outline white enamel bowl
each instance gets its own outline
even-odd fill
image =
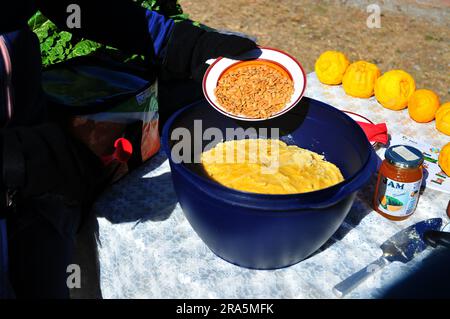
[[[257,49],[250,51],[245,54],[234,59],[226,58],[222,57],[215,60],[210,66],[206,72],[203,81],[203,90],[205,97],[211,106],[221,113],[227,116],[238,120],[249,121],[258,121],[270,119],[277,117],[287,112],[291,109],[296,106],[303,96],[306,88],[306,74],[301,64],[293,57],[286,53],[276,49],[262,47]],[[285,107],[275,114],[268,118],[261,119],[257,118],[248,118],[240,114],[234,114],[229,112],[222,107],[215,96],[214,91],[217,86],[219,80],[224,73],[230,68],[250,60],[261,60],[269,63],[268,65],[272,64],[282,68],[289,76],[293,80],[294,86],[294,92],[290,100]]]

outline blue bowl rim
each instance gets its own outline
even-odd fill
[[[210,186],[222,191],[227,191],[229,194],[239,196],[248,196],[257,199],[271,199],[278,200],[299,199],[307,197],[314,193],[315,197],[321,194],[330,196],[329,192],[331,191],[336,192],[345,185],[350,183],[366,169],[371,158],[369,151],[369,155],[364,163],[358,171],[351,176],[345,179],[341,182],[332,186],[319,190],[310,192],[293,194],[264,194],[242,191],[227,187],[211,179],[209,179],[194,172],[182,165],[177,165],[176,167],[180,173],[189,175],[196,178]],[[171,116],[165,124],[163,128],[162,141],[163,149],[167,156],[170,162],[174,162],[172,160],[168,142],[169,130],[180,114],[200,103],[205,102],[201,99],[182,108],[173,114]],[[354,126],[361,136],[363,136],[366,141],[367,147],[373,151],[373,148],[362,129],[350,116],[336,108],[326,103],[307,97],[303,97],[303,99],[312,101],[318,103],[336,113],[347,118],[351,123],[355,122]]]

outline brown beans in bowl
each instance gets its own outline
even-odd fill
[[[280,112],[290,101],[294,92],[294,83],[290,77],[278,67],[273,67],[266,63],[253,63],[231,69],[224,73],[219,80],[214,92],[219,103],[225,110],[233,114],[256,119],[266,119]]]

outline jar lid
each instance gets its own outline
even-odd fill
[[[420,166],[424,162],[424,157],[421,151],[411,146],[403,145],[396,145],[388,148],[385,154],[385,158],[392,164],[398,166],[406,168],[415,168]]]

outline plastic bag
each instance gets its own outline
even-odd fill
[[[62,114],[70,133],[85,144],[102,160],[106,170],[111,176],[111,181],[116,181],[137,166],[158,152],[160,145],[160,141],[158,129],[158,114],[157,83],[156,78],[145,78],[142,70],[133,68],[125,64],[88,57],[84,57],[55,65],[43,72],[43,86],[53,112]]]

